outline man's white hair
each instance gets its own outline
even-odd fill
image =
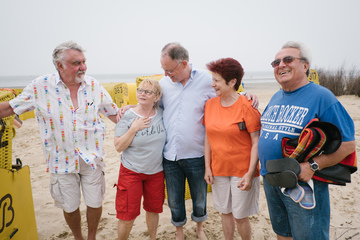
[[[310,49],[303,44],[304,43],[293,41],[287,41],[282,47],[282,49],[287,48],[294,48],[299,50],[300,52],[300,57],[304,59],[309,64],[309,68],[306,74],[309,75],[311,63],[312,62],[312,58]]]
[[[68,41],[58,45],[54,50],[52,55],[53,59],[53,64],[54,64],[56,69],[58,70],[57,63],[57,62],[61,62],[63,60],[64,54],[66,50],[73,49],[81,52],[85,52],[85,48],[84,50],[80,45],[73,41]]]

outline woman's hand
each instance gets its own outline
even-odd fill
[[[241,190],[248,191],[251,189],[252,185],[252,174],[246,173],[241,179],[238,184],[238,188]]]
[[[149,128],[150,126],[149,124],[151,123],[151,119],[147,117],[148,118],[142,118],[136,117],[136,118],[133,122],[131,126],[131,128],[133,128],[136,132],[145,128]]]
[[[151,119],[149,118],[142,118],[136,117],[136,119],[135,119],[126,133],[119,137],[115,137],[114,140],[114,144],[117,151],[120,152],[124,150],[129,147],[135,136],[138,131],[144,129],[144,128],[148,128],[150,127]]]
[[[209,183],[209,185],[213,184],[213,177],[212,170],[210,168],[206,168],[205,170],[205,174],[204,178],[208,185]]]

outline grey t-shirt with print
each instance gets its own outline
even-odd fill
[[[163,150],[166,138],[166,133],[162,118],[162,109],[157,109],[156,114],[151,119],[151,125],[149,128],[145,128],[137,132],[129,147],[122,152],[121,161],[124,167],[134,172],[146,174],[154,174],[163,170],[162,164],[163,156]],[[127,132],[136,117],[142,117],[131,109],[126,112],[121,120],[115,125],[115,137],[121,136]]]

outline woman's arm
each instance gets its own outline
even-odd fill
[[[251,141],[252,141],[252,145],[250,157],[250,162],[248,171],[239,182],[238,187],[242,190],[243,190],[247,191],[251,189],[252,185],[252,179],[255,173],[259,159],[258,158],[258,144],[260,133],[260,131],[257,131],[250,133]]]
[[[211,167],[211,149],[206,132],[205,131],[204,149],[205,167],[205,174],[204,179],[206,180],[207,184],[210,184],[210,186],[213,182],[213,177]]]
[[[127,132],[121,136],[119,137],[115,137],[114,139],[114,143],[115,147],[118,152],[121,152],[129,147],[134,138],[136,133],[140,130],[144,129],[145,128],[149,128],[150,126],[151,119],[149,118],[141,118],[140,120],[138,116],[131,125],[131,126]]]

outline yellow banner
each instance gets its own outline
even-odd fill
[[[34,240],[38,239],[32,193],[31,187],[29,166],[25,166],[17,171],[13,171],[1,168],[0,169],[0,181],[1,185],[0,192],[0,239],[23,240]]]

